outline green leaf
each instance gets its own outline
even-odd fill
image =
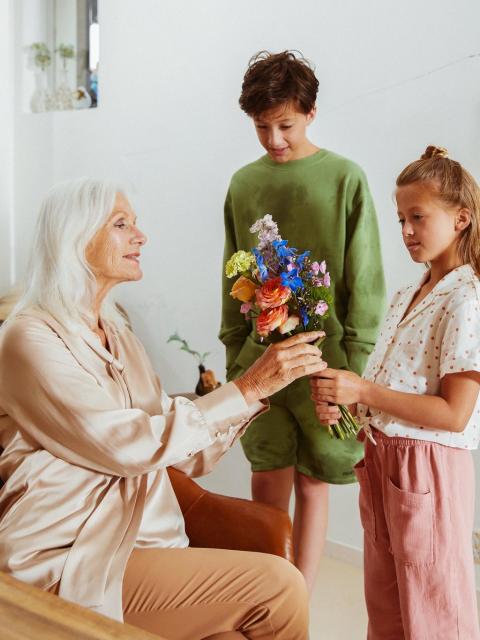
[[[314,299],[319,301],[323,300],[329,305],[333,304],[333,296],[329,288],[322,286],[318,287],[311,288],[311,294]]]
[[[184,351],[195,357],[198,360],[199,364],[204,364],[206,358],[211,352],[207,352],[201,355],[200,353],[190,348],[187,341],[182,339],[179,335],[177,331],[168,338],[167,343],[176,341],[181,343],[180,350]]]

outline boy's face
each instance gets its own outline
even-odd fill
[[[258,138],[260,142],[272,160],[279,163],[285,163],[292,160],[297,160],[308,156],[315,152],[316,148],[306,137],[307,126],[313,121],[316,111],[315,107],[307,114],[298,111],[294,104],[288,103],[265,112],[258,116],[253,118]]]

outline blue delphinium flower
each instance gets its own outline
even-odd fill
[[[268,278],[268,270],[264,263],[263,256],[257,248],[253,248],[252,251],[255,257],[257,266],[258,267],[260,280],[263,282]]]
[[[299,308],[301,318],[303,326],[306,328],[309,322],[308,312],[304,306],[300,305]]]
[[[301,270],[303,267],[305,259],[309,256],[311,252],[310,251],[306,251],[297,257],[295,261],[298,266],[299,269]]]
[[[275,240],[272,244],[279,258],[282,259],[293,257],[297,249],[289,248],[288,245],[288,241],[284,240]]]
[[[285,272],[281,272],[280,276],[282,285],[290,288],[294,292],[304,287],[303,281],[298,275],[298,269],[292,269],[291,271]]]

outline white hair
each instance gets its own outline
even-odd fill
[[[85,253],[88,244],[96,233],[106,222],[114,207],[116,195],[124,191],[113,183],[85,178],[60,183],[50,189],[42,202],[35,230],[30,258],[26,273],[23,294],[11,314],[10,319],[27,309],[36,306],[49,313],[69,331],[76,332],[85,324],[92,326],[95,320],[93,312],[96,293],[96,280],[87,262]],[[103,302],[100,312],[101,317],[113,321],[120,327],[125,326],[125,320],[107,296]]]

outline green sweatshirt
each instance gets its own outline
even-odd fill
[[[323,149],[308,157],[283,164],[274,162],[266,155],[242,168],[233,175],[225,202],[225,245],[223,267],[233,253],[240,249],[249,250],[257,244],[257,236],[249,232],[250,225],[269,212],[278,225],[280,236],[299,251],[311,250],[311,260],[325,260],[332,279],[334,305],[324,326],[327,336],[322,346],[324,358],[331,367],[349,369],[361,374],[375,343],[385,304],[385,287],[377,222],[373,203],[364,173],[356,164],[332,152]],[[263,352],[266,346],[262,344],[250,321],[246,321],[240,311],[240,302],[228,295],[236,278],[228,279],[223,268],[223,291],[221,328],[219,336],[226,348],[228,380],[234,378],[249,367]]]

